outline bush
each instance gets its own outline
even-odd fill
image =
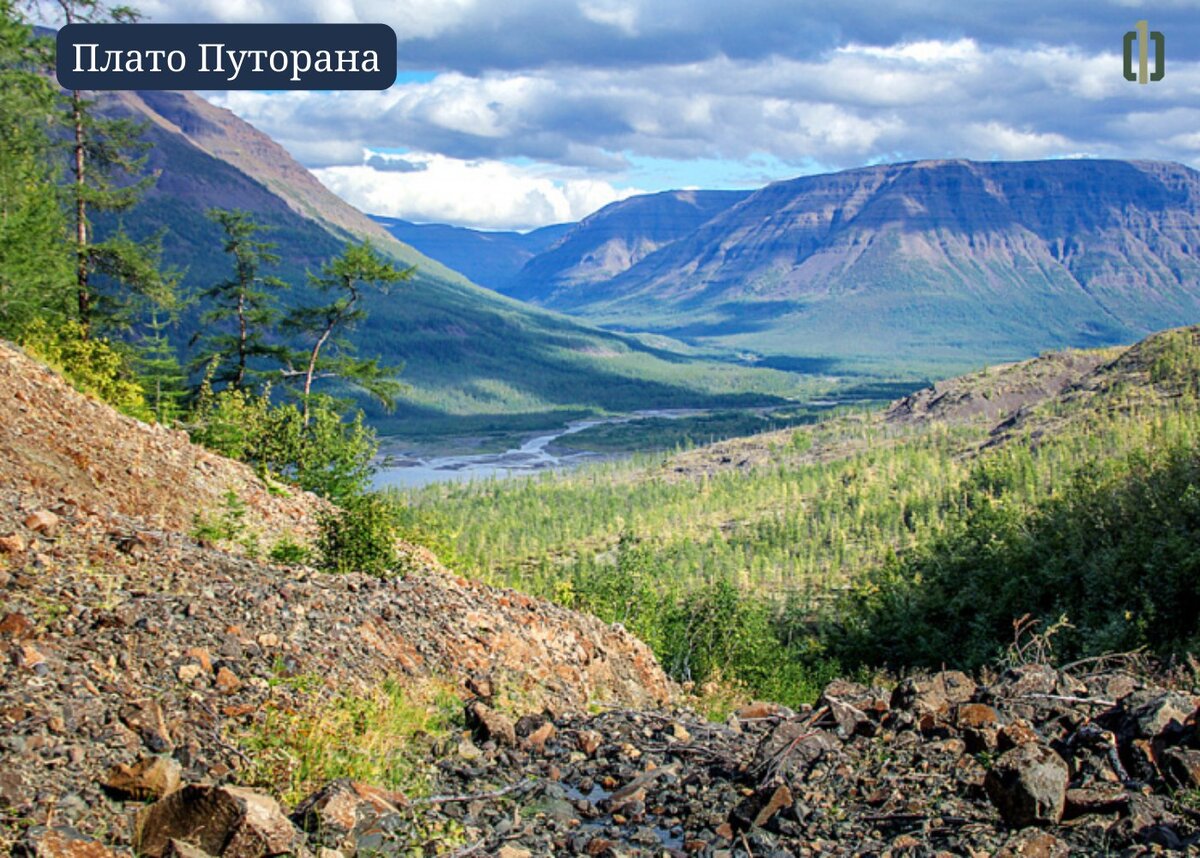
[[[103,338],[85,338],[83,326],[73,320],[52,324],[44,319],[37,319],[27,325],[20,339],[22,347],[60,373],[81,392],[92,395],[127,415],[149,421],[154,417],[145,400],[142,388],[133,370],[130,356],[123,348]]]
[[[400,559],[395,545],[399,536],[395,506],[385,497],[375,492],[343,499],[341,507],[322,514],[320,520],[320,534],[317,544],[317,565],[327,571],[340,573],[358,572],[380,576],[388,576],[396,574]]]
[[[1200,447],[1184,444],[1130,456],[1115,466],[1082,470],[1059,495],[1036,504],[1020,504],[1003,494],[980,493],[942,535],[907,556],[885,564],[840,605],[841,618],[831,635],[834,648],[849,660],[872,664],[938,666],[952,653],[957,666],[975,667],[1000,657],[1013,640],[1014,622],[1026,616],[1042,630],[1059,624],[1054,646],[1059,657],[1072,658],[1145,646],[1162,655],[1193,651],[1200,643]],[[1002,484],[997,474],[979,475],[990,485]]]
[[[214,392],[209,381],[202,383],[189,423],[192,440],[223,455],[254,465],[264,477],[282,479],[336,502],[361,494],[369,484],[378,447],[374,432],[364,424],[361,411],[346,421],[335,409],[332,400],[318,398],[310,405],[310,416],[307,425],[301,410],[293,404],[272,404],[269,388],[258,395],[235,387]]]

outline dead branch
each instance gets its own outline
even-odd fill
[[[536,785],[536,780],[528,779],[495,791],[458,795],[435,795],[411,800],[409,804],[422,805],[460,803],[476,801],[493,800],[512,794],[522,792]]]
[[[1106,707],[1112,707],[1116,705],[1116,702],[1097,698],[1087,698],[1068,695],[1061,695],[1038,693],[1029,693],[1012,697],[1006,699],[1044,699],[1058,702],[1084,704],[1085,705],[1096,705]]]

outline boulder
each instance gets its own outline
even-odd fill
[[[225,786],[189,785],[170,794],[142,810],[136,820],[133,845],[139,855],[158,858],[166,854],[169,842],[174,838],[219,858],[264,858],[277,855],[307,855],[302,834],[285,815],[274,799],[248,789]]]
[[[1159,757],[1159,767],[1167,781],[1174,788],[1184,790],[1193,790],[1200,789],[1200,750],[1176,747],[1166,749]]]
[[[117,858],[117,853],[95,840],[71,828],[63,826],[55,827],[34,826],[27,830],[22,838],[13,848],[12,855],[27,858]]]
[[[402,794],[390,792],[348,779],[337,779],[299,803],[291,817],[295,824],[313,837],[316,844],[331,849],[339,850],[345,857],[357,854],[359,839],[382,827],[380,822],[388,817],[398,818],[399,808],[408,802]]]
[[[515,747],[517,743],[515,728],[514,724],[508,717],[479,701],[475,701],[467,707],[468,724],[471,724],[479,738],[483,741],[491,740],[502,746]]]
[[[758,746],[750,767],[751,773],[761,780],[805,778],[819,762],[838,753],[843,745],[834,735],[819,729],[815,729],[803,720],[792,720],[781,723],[765,736]]]
[[[27,516],[24,521],[25,527],[34,532],[51,538],[58,530],[60,523],[60,517],[47,509],[40,509]]]
[[[122,763],[112,767],[101,781],[102,786],[111,796],[120,800],[146,801],[159,799],[180,788],[182,771],[180,765],[174,758],[159,755],[144,757],[132,765]]]
[[[0,536],[0,553],[15,554],[21,553],[25,551],[27,546],[24,538],[18,534],[11,534],[4,536]]]
[[[909,712],[919,717],[927,715],[937,717],[946,716],[954,705],[970,701],[975,693],[977,686],[967,675],[959,671],[944,671],[927,677],[910,677],[897,686],[891,698],[891,708]]]
[[[766,825],[781,810],[792,807],[794,799],[791,789],[785,784],[762,786],[738,804],[731,813],[729,821],[735,831],[745,831]]]
[[[1007,825],[1017,828],[1058,823],[1062,819],[1069,779],[1069,770],[1065,761],[1052,749],[1036,744],[1024,744],[1002,754],[985,778],[985,790]]]

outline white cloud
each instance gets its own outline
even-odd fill
[[[446,222],[487,229],[521,229],[578,220],[610,202],[643,192],[636,189],[615,189],[611,184],[595,179],[546,175],[545,168],[525,167],[494,160],[461,160],[433,154],[406,152],[401,158],[417,168],[404,171],[379,170],[365,164],[321,168],[313,172],[331,190],[366,212],[421,222]]]
[[[476,11],[477,0],[290,0],[285,4],[270,0],[191,0],[186,5],[174,0],[144,0],[136,5],[153,22],[183,21],[188,22],[261,23],[287,22],[330,23],[389,23],[401,39],[426,39],[433,38],[461,23]]]

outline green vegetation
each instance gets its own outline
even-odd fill
[[[446,688],[432,686],[419,690],[394,680],[386,680],[365,693],[322,694],[320,677],[290,677],[280,674],[276,681],[304,695],[304,708],[268,705],[260,720],[233,737],[252,764],[239,776],[245,785],[269,789],[290,806],[333,780],[345,777],[415,797],[427,794],[433,773],[423,759],[430,744],[447,738],[461,720],[461,702]]]
[[[385,497],[377,494],[363,494],[344,499],[341,507],[324,513],[320,522],[321,532],[317,547],[318,566],[330,572],[360,572],[381,576],[395,574],[400,557],[395,545],[400,536],[395,508]]]
[[[209,212],[210,218],[220,225],[224,233],[224,252],[233,258],[234,270],[233,276],[215,283],[200,293],[209,308],[201,315],[201,321],[209,331],[214,324],[217,328],[202,339],[194,364],[199,367],[211,367],[212,380],[240,389],[248,385],[255,370],[253,363],[263,358],[276,362],[283,356],[282,347],[269,342],[268,337],[279,318],[277,294],[287,288],[287,283],[277,276],[262,274],[262,268],[278,264],[280,257],[274,251],[275,244],[256,238],[265,228],[246,212],[215,209]],[[225,330],[226,322],[233,322],[232,330]]]
[[[815,422],[829,409],[797,406],[777,409],[719,411],[711,414],[643,417],[626,422],[602,424],[565,436],[554,443],[555,448],[613,453],[636,452],[651,452],[697,446],[728,438],[752,435]]]
[[[1055,638],[1061,653],[1075,655],[1144,644],[1166,654],[1196,645],[1197,441],[1200,424],[1196,383],[1200,340],[1195,329],[1162,334],[1117,357],[1091,385],[1037,407],[1003,435],[991,435],[989,421],[890,423],[877,413],[846,412],[792,432],[732,443],[729,453],[698,451],[521,480],[435,485],[404,495],[409,521],[452,536],[460,570],[486,580],[527,590],[623,623],[650,643],[676,678],[703,682],[715,675],[743,684],[750,692],[793,703],[811,697],[823,676],[857,667],[954,663],[974,667],[1003,653],[1012,640],[1013,622],[1027,613],[1045,629],[1066,613],[1073,627]],[[736,468],[739,451],[760,457],[754,468]],[[979,389],[996,382],[981,375]]]

